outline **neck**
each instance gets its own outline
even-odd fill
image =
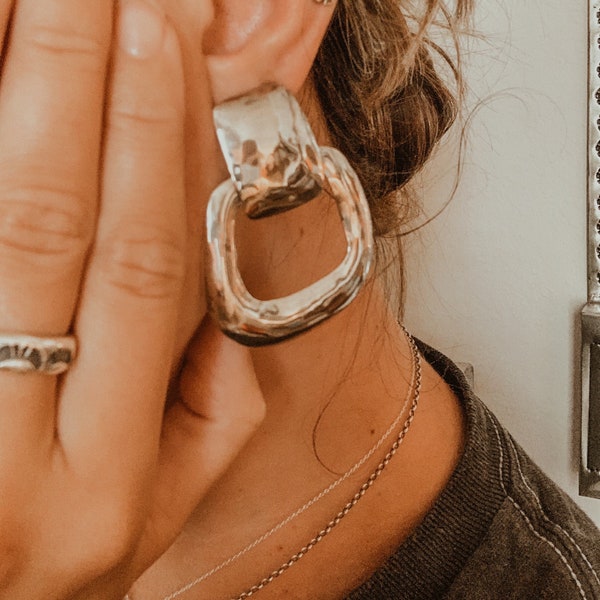
[[[325,323],[293,340],[253,351],[253,359],[262,388],[268,400],[269,418],[266,425],[269,431],[282,430],[281,423],[289,422],[295,430],[285,433],[289,442],[293,439],[304,447],[312,448],[313,442],[319,458],[350,460],[365,446],[360,443],[361,430],[353,427],[351,421],[363,419],[368,411],[369,420],[388,419],[390,415],[385,399],[396,409],[399,395],[404,393],[398,386],[398,378],[407,383],[410,371],[410,353],[393,315],[388,310],[383,293],[377,283],[371,283],[350,307]],[[338,266],[346,252],[346,242],[335,202],[324,194],[304,206],[277,216],[257,221],[242,220],[236,234],[242,260],[240,267],[250,293],[261,299],[281,297],[311,284]],[[339,464],[324,463],[333,471],[343,470]],[[359,438],[347,436],[348,430],[357,433]],[[366,430],[378,430],[374,421]],[[334,434],[338,427],[345,440]]]
[[[176,544],[134,590],[133,598],[161,598],[215,567],[264,534],[328,486],[370,450],[400,412],[411,384],[412,358],[403,333],[385,309],[383,296],[375,287],[368,293],[362,293],[351,307],[314,330],[284,344],[254,350],[254,363],[269,406],[266,421],[225,475],[196,510]],[[450,391],[425,363],[423,391],[418,412],[401,450],[368,496],[328,541],[316,549],[284,578],[299,592],[293,598],[312,599],[328,588],[331,598],[339,598],[386,558],[423,517],[444,486],[459,457],[462,431],[460,410]],[[363,468],[302,515],[227,569],[203,582],[190,597],[202,599],[230,597],[253,584],[287,559],[319,531],[358,490],[392,443],[391,437]],[[288,597],[277,585],[269,586],[265,599]],[[343,550],[354,547],[360,570],[350,557],[342,559]],[[336,585],[322,577],[335,571]],[[324,570],[317,567],[324,560],[329,567]]]
[[[204,557],[207,570],[238,551],[278,523],[328,486],[349,469],[371,449],[402,411],[404,419],[409,413],[404,401],[411,390],[413,359],[405,336],[393,319],[376,319],[374,315],[385,314],[381,295],[374,290],[360,296],[350,308],[321,326],[281,345],[253,350],[253,357],[258,377],[267,401],[267,417],[261,428],[226,474],[196,511],[188,526],[188,540],[195,540],[200,546],[191,554]],[[323,526],[357,490],[390,446],[398,430],[391,437],[364,467],[294,524],[292,539],[288,541],[289,530],[282,530],[285,541],[278,537],[286,552],[295,551]],[[267,544],[252,554],[250,560],[267,559],[266,566],[273,560],[273,548]],[[183,550],[176,562],[189,552]]]
[[[259,381],[267,402],[267,417],[261,429],[195,515],[194,538],[204,540],[209,533],[206,524],[218,519],[225,538],[216,546],[229,544],[232,523],[242,514],[245,522],[236,524],[236,531],[246,531],[239,537],[247,542],[260,535],[326,487],[364,456],[399,414],[410,387],[412,356],[404,335],[387,306],[385,296],[377,282],[372,281],[348,308],[324,323],[298,337],[276,345],[253,349],[252,356]],[[281,297],[307,286],[333,270],[344,258],[346,242],[335,202],[324,195],[293,211],[257,221],[239,219],[236,231],[241,271],[249,293],[261,299]],[[322,513],[304,529],[311,533],[330,517],[332,510],[343,504],[377,461],[376,457],[343,488],[322,503]],[[232,553],[244,546],[237,540],[230,548]],[[313,108],[308,111],[314,121],[319,115]],[[320,144],[328,141],[321,136]]]
[[[195,512],[178,542],[148,575],[147,588],[168,593],[230,557],[311,499],[364,456],[398,416],[410,389],[413,360],[408,343],[387,304],[384,292],[376,281],[365,288],[350,307],[309,332],[280,344],[253,350],[255,368],[267,402],[267,417],[261,429]],[[359,514],[357,535],[373,534],[382,545],[370,550],[363,564],[377,563],[419,521],[448,478],[459,454],[461,439],[461,416],[454,397],[427,366],[421,405],[400,456],[387,480],[376,483],[381,494],[374,494]],[[276,217],[241,225],[237,231],[243,277],[250,292],[258,298],[277,298],[303,287],[326,274],[340,262],[345,251],[345,240],[333,200],[323,199]],[[382,457],[379,452],[364,468],[295,521],[226,572],[228,581],[221,589],[217,576],[198,590],[198,598],[226,597],[225,590],[242,588],[268,573],[280,556],[282,562],[301,547],[350,499]],[[348,541],[338,532],[339,547],[334,544],[332,560]],[[302,598],[316,597],[308,586]],[[340,581],[345,582],[350,573],[340,573]],[[328,551],[326,545],[314,553]]]

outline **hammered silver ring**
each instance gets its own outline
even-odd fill
[[[68,370],[76,357],[76,341],[73,336],[55,337],[39,337],[27,335],[11,334],[0,334],[0,370],[22,373],[40,373],[48,375],[58,375]]]

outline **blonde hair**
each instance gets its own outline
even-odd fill
[[[360,176],[370,203],[376,233],[381,236],[395,232],[412,211],[414,199],[407,184],[426,162],[436,144],[454,121],[457,115],[462,84],[460,69],[460,55],[457,51],[452,58],[430,39],[430,30],[441,23],[456,41],[458,26],[470,13],[472,0],[454,0],[452,9],[442,0],[340,0],[332,23],[323,43],[313,69],[314,83],[322,105],[333,141],[346,155]],[[452,74],[454,82],[445,82],[436,69],[433,56],[441,58]]]

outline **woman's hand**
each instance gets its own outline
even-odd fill
[[[43,374],[0,371],[0,598],[13,600],[122,598],[131,582],[166,549],[206,490],[226,467],[262,418],[263,402],[247,352],[223,337],[209,324],[203,324],[191,345],[181,378],[180,399],[165,413],[165,397],[186,316],[186,283],[200,276],[189,265],[198,265],[198,244],[187,235],[199,226],[188,221],[193,211],[186,202],[185,86],[180,46],[174,30],[159,8],[144,0],[123,0],[117,15],[111,0],[0,0],[0,28],[6,40],[0,90],[0,335],[11,333],[53,337],[73,333],[79,341],[79,356],[69,372],[60,379]],[[198,110],[210,111],[209,102]]]

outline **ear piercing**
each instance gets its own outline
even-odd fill
[[[337,313],[351,302],[368,278],[372,266],[374,241],[368,204],[359,180],[343,155],[335,149],[318,145],[307,120],[295,98],[285,89],[270,83],[245,95],[216,106],[214,112],[217,134],[231,178],[215,189],[209,201],[206,220],[207,252],[206,285],[210,311],[225,333],[241,343],[252,346],[272,344],[301,333]],[[235,220],[242,211],[255,220],[292,209],[317,197],[324,187],[336,202],[347,241],[347,254],[341,264],[333,271],[308,287],[287,296],[268,300],[260,300],[252,296],[245,287],[238,268],[238,259],[235,241]]]

